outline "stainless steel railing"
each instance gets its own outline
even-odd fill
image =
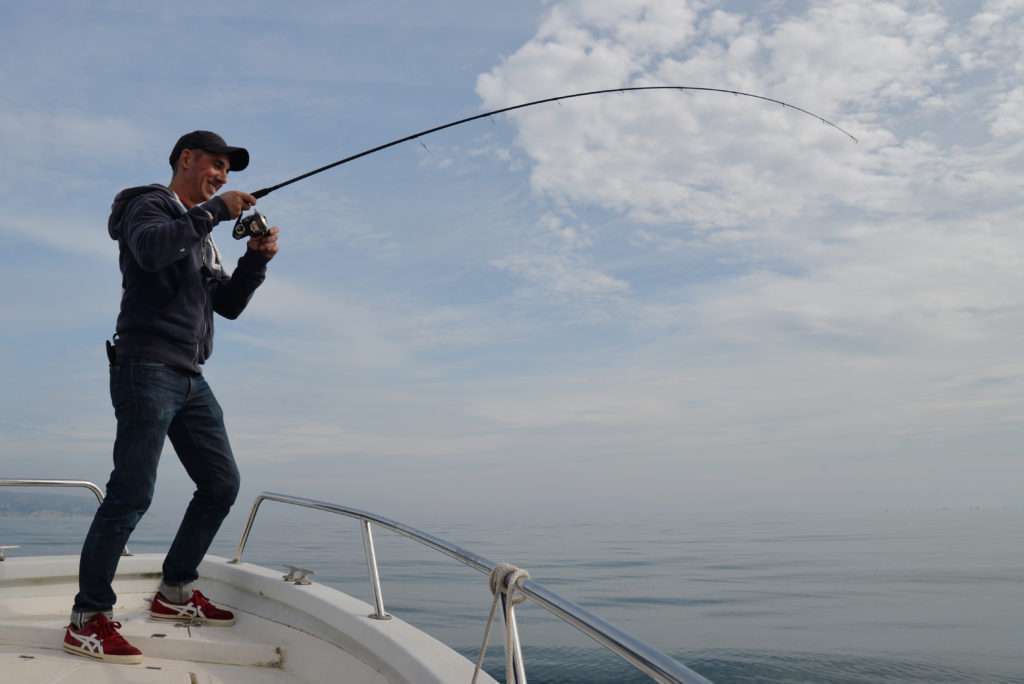
[[[90,490],[97,497],[98,504],[102,504],[104,497],[102,490],[94,483],[89,481],[79,480],[37,479],[0,479],[0,487],[33,487],[84,488]],[[132,556],[126,545],[122,552],[122,556]]]
[[[606,621],[531,580],[521,582],[518,590],[530,600],[577,629],[660,684],[710,684],[708,680],[667,655],[623,632]],[[229,563],[240,562],[258,511],[263,501],[273,501],[327,512],[360,520],[376,612],[369,617],[385,619],[391,617],[385,614],[371,528],[371,523],[382,527],[442,553],[469,567],[489,576],[497,564],[487,559],[428,533],[391,519],[366,511],[317,500],[264,491],[256,497],[233,559]],[[519,670],[519,682],[525,684],[525,674],[520,654],[516,664]],[[518,653],[518,633],[513,630],[513,639]],[[507,627],[515,630],[514,622]]]

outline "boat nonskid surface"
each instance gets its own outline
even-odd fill
[[[220,603],[235,611],[239,620],[230,628],[200,624],[184,625],[150,620],[147,606],[159,582],[162,556],[148,554],[122,558],[114,585],[119,597],[114,616],[123,624],[122,633],[146,655],[142,666],[105,664],[60,652],[69,603],[77,585],[77,556],[10,558],[0,564],[0,672],[17,674],[19,684],[60,681],[67,675],[84,684],[109,681],[128,682],[308,682],[330,681],[365,684],[469,681],[473,665],[433,637],[400,620],[383,621],[370,619],[371,606],[337,590],[315,583],[300,585],[283,581],[281,572],[246,563],[230,564],[225,559],[209,556],[200,567],[200,584]]]

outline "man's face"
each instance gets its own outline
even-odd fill
[[[204,202],[212,198],[227,181],[230,165],[227,155],[206,152],[202,150],[183,150],[181,158],[181,172],[186,190],[194,202]]]

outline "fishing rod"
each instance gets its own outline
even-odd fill
[[[692,86],[638,86],[588,91],[540,99],[489,111],[440,125],[375,146],[269,187],[250,193],[258,200],[274,191],[328,170],[391,147],[446,129],[503,113],[533,106],[575,98],[604,94],[659,90],[672,90],[728,94],[756,99],[780,105],[814,118],[844,134],[857,144],[858,139],[840,126],[810,111],[774,98],[732,89]],[[263,215],[256,212],[244,218],[240,216],[231,234],[237,239],[252,236],[259,237],[269,233],[269,224]]]

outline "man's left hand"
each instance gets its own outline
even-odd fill
[[[279,248],[277,242],[278,236],[280,229],[275,226],[270,228],[270,234],[264,237],[254,237],[249,239],[247,243],[247,248],[259,253],[269,261],[277,254]]]

